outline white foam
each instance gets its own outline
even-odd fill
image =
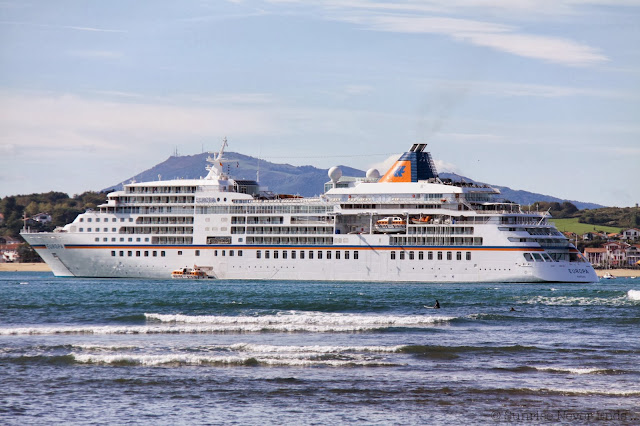
[[[627,291],[627,295],[628,299],[633,300],[640,300],[640,290],[632,290],[634,289]]]
[[[556,306],[572,306],[576,305],[583,306],[618,306],[626,304],[629,301],[624,297],[605,298],[601,297],[579,297],[561,296],[557,297],[543,296],[536,296],[532,297],[522,297],[518,298],[518,303],[536,304],[540,304]]]
[[[524,390],[535,392],[542,392],[547,393],[547,392],[564,394],[587,395],[623,396],[625,397],[630,396],[640,396],[640,391],[636,390],[624,390],[610,389],[606,390],[600,389],[586,389],[582,388],[578,389],[564,388],[525,388]]]
[[[223,333],[290,332],[312,332],[316,333],[337,332],[359,332],[394,327],[402,327],[423,328],[450,321],[456,317],[418,315],[414,316],[370,315],[328,313],[309,313],[289,312],[279,315],[253,316],[199,316],[152,314],[144,314],[149,320],[162,322],[157,324],[138,326],[65,326],[0,328],[0,335],[37,335],[60,334],[174,334]]]
[[[355,353],[353,352],[384,353],[395,353],[400,351],[406,345],[390,346],[322,346],[318,345],[304,346],[287,346],[265,345],[259,345],[244,343],[238,343],[228,347],[229,349],[239,351],[267,353],[303,353],[326,354]]]
[[[555,367],[534,367],[536,370],[562,373],[579,374],[577,375],[588,374],[594,374],[603,372],[607,371],[606,369],[592,368],[577,368],[559,367],[553,366]]]
[[[71,353],[75,361],[81,363],[115,365],[125,363],[143,366],[182,365],[221,365],[228,366],[257,364],[268,366],[329,366],[333,367],[354,366],[395,366],[399,364],[377,360],[373,360],[360,357],[352,357],[352,359],[319,359],[311,357],[300,357],[281,355],[276,357],[247,355],[241,356],[234,355],[228,356],[212,356],[188,354],[168,354],[156,355],[134,354],[101,355],[93,354],[81,354]]]
[[[307,312],[288,311],[275,315],[253,316],[220,316],[204,315],[193,316],[178,314],[166,314],[144,313],[145,317],[149,320],[154,320],[167,323],[208,324],[250,324],[273,325],[287,324],[294,325],[321,325],[354,326],[362,325],[366,326],[399,327],[409,327],[431,325],[435,323],[450,321],[456,317],[413,315],[400,316],[394,315],[370,315],[335,313]]]

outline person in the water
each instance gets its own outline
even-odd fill
[[[440,305],[438,300],[435,301],[434,309],[440,309]]]
[[[516,311],[514,307],[511,307],[510,310],[512,312]]]

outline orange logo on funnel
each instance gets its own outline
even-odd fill
[[[411,182],[412,178],[411,161],[397,161],[387,172],[378,182]]]

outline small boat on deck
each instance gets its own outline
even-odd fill
[[[407,223],[403,218],[399,217],[386,217],[376,221],[374,228],[377,232],[386,233],[397,233],[405,231]]]
[[[421,216],[418,218],[411,218],[411,222],[414,224],[427,224],[430,222],[431,218],[431,216]]]

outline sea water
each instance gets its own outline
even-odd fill
[[[482,424],[493,423],[640,424],[640,279],[619,279],[593,284],[452,284],[153,280],[56,278],[48,273],[0,273],[0,423],[12,425],[64,424],[343,424],[359,422],[367,424]],[[442,308],[432,309],[437,298]]]

